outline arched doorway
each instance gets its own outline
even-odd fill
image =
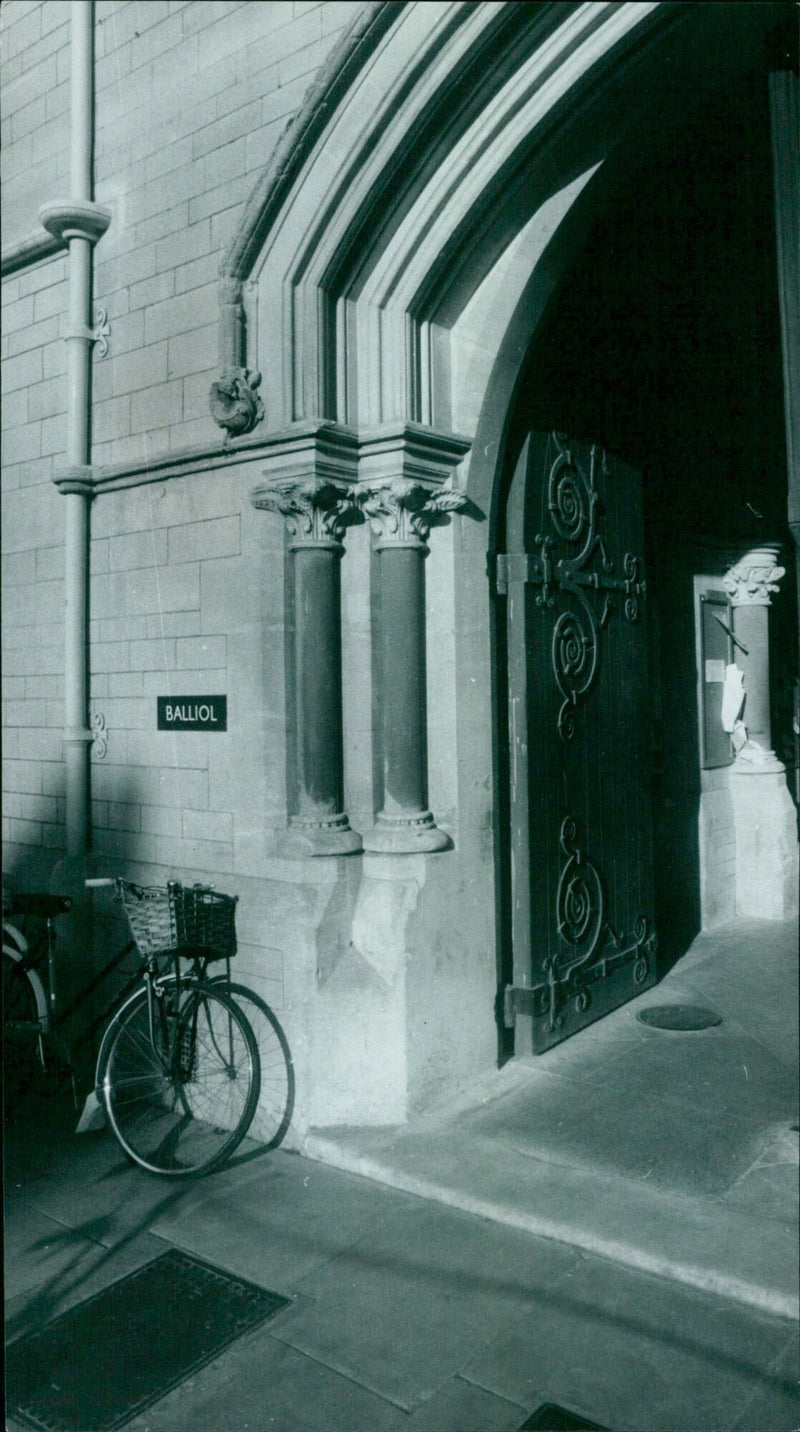
[[[371,970],[358,1015],[375,1033],[387,1082],[374,1100],[374,1061],[367,1050],[334,1109],[325,1054],[314,1075],[327,1120],[399,1118],[491,1064],[497,1050],[496,995],[513,981],[509,912],[522,893],[513,880],[500,735],[507,727],[494,711],[499,644],[492,650],[494,588],[486,583],[486,553],[498,553],[511,415],[525,408],[530,431],[569,433],[587,461],[595,443],[624,468],[642,472],[644,507],[662,477],[633,450],[632,404],[609,405],[598,355],[581,364],[590,317],[609,347],[601,315],[614,310],[611,281],[577,301],[580,282],[618,271],[606,254],[587,264],[588,243],[627,233],[627,216],[612,209],[663,136],[665,117],[685,115],[715,85],[734,86],[752,70],[765,86],[764,33],[786,14],[782,5],[702,6],[641,3],[579,6],[410,1],[367,8],[257,186],[222,270],[222,366],[263,372],[263,481],[254,501],[272,526],[300,506],[310,543],[327,542],[326,569],[340,563],[341,582],[322,581],[310,602],[291,658],[299,668],[308,655],[315,680],[286,679],[298,699],[287,713],[286,789],[313,794],[298,778],[295,750],[301,731],[320,743],[326,798],[304,823],[320,856],[353,851],[352,832],[370,833],[386,789],[400,789],[412,759],[421,809],[403,810],[388,853],[368,833],[363,864],[337,872],[334,913],[313,937]],[[363,515],[380,500],[386,520],[401,496],[408,516],[441,511],[424,561],[425,579],[404,584],[406,623],[389,620],[379,553],[363,523],[327,531],[340,508]],[[307,995],[309,1043],[327,1052],[333,1027],[350,1053],[350,990],[343,978]],[[413,716],[413,732],[387,779],[388,727],[400,706]],[[554,838],[564,865],[580,853],[602,870],[603,856],[561,827]],[[405,535],[398,522],[374,534],[398,569]],[[669,845],[656,830],[656,896],[665,856],[691,852],[684,838]],[[647,901],[614,925],[623,947],[636,935]],[[430,813],[448,840],[426,851],[416,837]],[[314,634],[330,632],[325,665],[314,661]],[[644,544],[659,528],[644,512]],[[297,579],[294,532],[286,558]],[[563,322],[572,296],[580,320]],[[624,350],[636,368],[639,341]],[[351,1085],[366,1093],[354,1108]],[[641,960],[626,958],[627,979]]]
[[[516,1048],[544,1050],[651,984],[684,951],[703,924],[708,891],[701,892],[701,808],[707,791],[721,787],[721,770],[704,770],[696,629],[698,583],[720,577],[736,556],[770,535],[790,547],[786,515],[786,470],[774,212],[766,79],[759,66],[710,86],[689,109],[642,129],[598,179],[595,215],[573,264],[563,276],[530,343],[508,421],[497,523],[499,782],[507,790],[500,887],[505,889],[503,982],[506,1024],[517,1024]],[[791,755],[785,685],[797,659],[794,635],[780,613],[773,634],[774,742],[783,756]],[[791,579],[781,602],[792,611]]]

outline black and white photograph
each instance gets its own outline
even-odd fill
[[[800,1430],[798,919],[800,766],[800,8],[791,0],[0,0],[3,984],[5,1427],[11,1432],[792,1432]]]

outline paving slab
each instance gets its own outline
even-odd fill
[[[263,1329],[234,1343],[223,1355],[127,1424],[125,1432],[218,1432],[406,1432],[409,1420],[401,1410],[349,1379],[287,1345]]]
[[[740,1416],[732,1425],[731,1432],[767,1432],[773,1430],[790,1429],[794,1432],[800,1424],[800,1342],[796,1332],[786,1347],[777,1355],[765,1376],[758,1380],[756,1388],[744,1405]]]
[[[205,1257],[212,1248],[215,1263],[284,1294],[307,1285],[309,1279],[388,1216],[386,1201],[374,1184],[322,1168],[291,1153],[279,1153],[237,1169],[227,1168],[187,1189],[179,1202],[155,1214],[150,1225],[152,1231],[175,1245]],[[417,1206],[417,1200],[401,1196],[400,1207]]]
[[[781,1371],[765,1375],[778,1353],[788,1352],[792,1333],[790,1325],[766,1316],[757,1317],[740,1307],[594,1259],[585,1259],[537,1306],[534,1313],[505,1328],[461,1373],[496,1394],[528,1405],[542,1399],[571,1408],[618,1432],[714,1432],[733,1424],[749,1400],[761,1392],[772,1419],[759,1425],[762,1432],[794,1428],[799,1406],[795,1405],[793,1421],[785,1419],[785,1379]]]
[[[526,1409],[506,1398],[497,1396],[457,1375],[451,1379],[421,1407],[405,1420],[408,1432],[517,1432],[526,1418]]]
[[[457,1371],[470,1354],[565,1277],[576,1256],[572,1249],[529,1239],[522,1234],[416,1199],[371,1232],[339,1259],[314,1272],[301,1285],[307,1296],[281,1318],[280,1338],[410,1411],[426,1400]]]
[[[563,1080],[537,1081],[490,1108],[459,1120],[459,1129],[467,1139],[474,1133],[523,1154],[633,1179],[650,1179],[664,1191],[693,1194],[722,1193],[757,1159],[765,1140],[763,1122],[754,1117],[735,1116],[703,1106],[688,1106],[651,1093],[658,1085],[645,1060],[623,1056],[597,1089],[575,1098],[572,1086]]]

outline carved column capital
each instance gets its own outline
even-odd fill
[[[767,544],[750,551],[729,569],[723,577],[723,583],[734,607],[747,605],[770,606],[770,594],[779,591],[778,584],[786,569],[776,563],[780,550],[779,544]]]
[[[459,510],[466,506],[467,500],[463,495],[447,488],[434,488],[419,482],[400,477],[379,486],[373,486],[358,494],[357,501],[378,537],[377,547],[408,547],[424,549],[431,526],[438,516],[446,512]]]
[[[347,486],[312,476],[302,480],[287,478],[275,480],[254,490],[251,498],[256,508],[277,512],[285,518],[291,540],[290,545],[293,550],[300,547],[319,547],[343,551],[342,538],[346,527],[357,515],[357,505]]]

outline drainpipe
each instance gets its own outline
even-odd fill
[[[93,247],[109,225],[111,212],[93,202],[93,0],[71,0],[71,150],[70,163],[71,199],[44,204],[38,213],[43,226],[60,241],[68,243],[69,269],[68,376],[66,466],[54,478],[65,499],[65,716],[64,741],[67,857],[83,857],[89,849],[89,747],[93,736],[88,726],[88,580],[89,508],[92,491],[92,470],[90,464],[90,371],[92,346],[96,336],[91,325]]]

